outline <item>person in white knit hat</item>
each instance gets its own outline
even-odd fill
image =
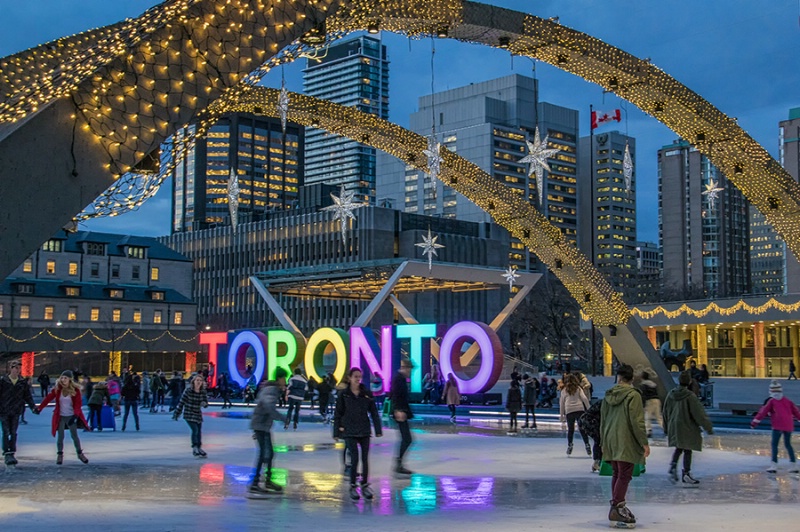
[[[772,437],[771,441],[772,461],[767,471],[773,473],[777,471],[778,443],[782,435],[791,464],[790,472],[799,473],[796,456],[790,441],[795,419],[800,420],[800,409],[789,399],[783,395],[782,385],[776,380],[772,380],[769,387],[770,398],[767,402],[759,411],[751,422],[751,427],[755,428],[758,423],[766,416],[770,416],[772,427]]]

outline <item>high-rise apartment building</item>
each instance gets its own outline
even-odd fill
[[[796,180],[800,180],[800,107],[789,110],[789,120],[779,122],[779,157],[781,165]],[[800,293],[800,261],[786,247],[782,241],[784,253],[783,285],[785,293]]]
[[[663,257],[663,295],[666,300],[733,297],[750,292],[750,275],[748,203],[743,196],[709,160],[685,141],[675,141],[672,145],[664,146],[658,153],[659,213],[659,236]],[[710,187],[720,189],[715,200],[706,192]]]
[[[655,303],[661,300],[661,284],[662,256],[661,251],[655,243],[649,242],[636,242],[636,261],[637,291],[635,303]]]
[[[429,137],[435,126],[436,138],[443,146],[470,161],[507,186],[526,201],[537,206],[572,241],[576,241],[577,221],[577,165],[578,112],[546,103],[537,104],[537,87],[535,79],[519,75],[512,75],[419,98],[419,111],[411,115],[410,130]],[[379,158],[378,202],[389,204],[405,212],[482,222],[492,220],[488,214],[463,196],[441,182],[391,156],[380,153]],[[529,164],[519,162],[528,152],[526,140],[532,140],[537,124],[542,138],[548,135],[548,147],[561,150],[548,161],[552,171],[545,173],[541,207],[535,176],[528,177]],[[519,268],[531,269],[536,261],[519,240],[511,239],[508,261]]]
[[[636,236],[636,139],[615,131],[611,131],[580,138],[580,171],[578,183],[579,211],[579,231],[578,246],[583,253],[592,259],[596,267],[627,302],[631,303],[638,299],[637,249]],[[627,188],[623,173],[623,162],[627,144],[634,165],[630,188]]]
[[[389,64],[385,47],[380,40],[370,36],[361,36],[330,46],[323,58],[308,60],[304,73],[304,91],[308,95],[360,110],[388,120],[389,110]],[[353,140],[329,133],[323,130],[308,128],[306,132],[305,145],[305,184],[323,183],[344,185],[346,189],[353,192],[359,201],[374,203],[376,170],[376,150]]]
[[[303,127],[288,122],[285,134],[278,119],[245,113],[234,113],[225,116],[212,126],[203,138],[199,138],[173,172],[172,232],[193,231],[231,223],[228,196],[228,184],[232,171],[238,175],[239,196],[237,221],[242,223],[261,219],[272,210],[290,208],[296,203],[299,188],[303,183]],[[189,126],[175,135],[177,139],[192,132],[195,126]]]

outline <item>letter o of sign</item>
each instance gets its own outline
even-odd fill
[[[503,353],[502,344],[498,336],[488,325],[478,322],[462,321],[452,326],[447,332],[442,340],[439,361],[442,374],[445,379],[452,373],[455,377],[459,390],[463,394],[480,393],[485,392],[492,388],[498,380],[502,371],[503,363]],[[480,367],[477,374],[471,379],[462,379],[463,369],[461,362],[462,347],[470,338],[478,344],[481,354]]]
[[[253,372],[256,382],[260,382],[264,374],[266,364],[265,347],[267,344],[267,337],[263,333],[256,331],[243,331],[238,334],[230,344],[228,356],[228,368],[230,377],[243,387],[247,384],[248,377],[241,375],[239,368],[238,361],[245,358],[249,346],[254,350],[256,358],[256,363]]]

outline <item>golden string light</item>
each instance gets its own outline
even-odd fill
[[[167,336],[178,342],[185,343],[195,342],[199,337],[200,333],[196,333],[192,336],[188,338],[181,338],[176,336],[170,331],[164,331],[159,335],[149,339],[140,336],[131,329],[127,329],[118,336],[112,337],[107,339],[100,336],[90,328],[73,337],[69,338],[59,336],[49,329],[43,329],[29,337],[25,338],[17,338],[8,334],[0,328],[0,336],[14,343],[24,343],[29,342],[45,334],[54,339],[60,342],[69,343],[75,342],[89,335],[101,343],[110,344],[120,341],[124,338],[129,335],[144,343],[151,342],[155,342]]]
[[[740,300],[731,306],[725,307],[720,306],[716,302],[712,302],[703,308],[699,309],[694,309],[685,304],[683,304],[675,310],[669,310],[662,306],[660,306],[648,311],[643,310],[637,307],[631,308],[631,313],[635,316],[645,319],[650,319],[662,315],[670,319],[674,319],[682,315],[686,315],[698,318],[704,317],[712,313],[716,313],[722,316],[730,316],[742,311],[746,312],[753,315],[759,315],[771,310],[775,310],[786,313],[792,313],[800,310],[800,301],[790,304],[783,303],[771,297],[765,304],[757,305],[752,305]]]

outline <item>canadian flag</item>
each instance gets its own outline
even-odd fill
[[[616,109],[612,111],[592,111],[591,116],[591,129],[594,129],[602,125],[612,121],[621,122],[621,109]]]

